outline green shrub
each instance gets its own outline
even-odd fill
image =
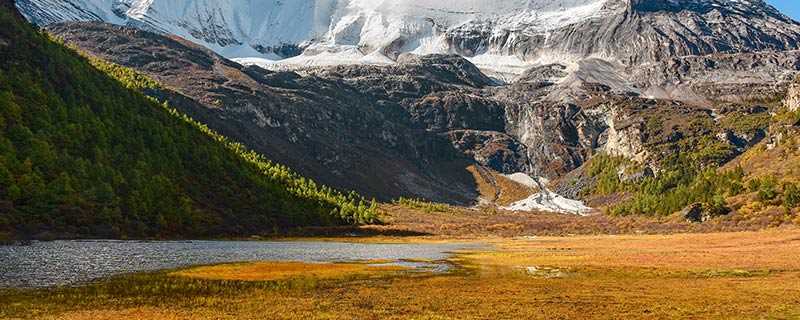
[[[590,177],[595,178],[596,182],[593,189],[589,192],[592,194],[607,195],[623,190],[624,186],[620,180],[618,172],[623,165],[628,162],[623,157],[617,156],[613,156],[603,153],[601,153],[594,156],[588,164],[587,173]]]
[[[666,159],[662,162],[663,168],[656,177],[647,178],[641,182],[628,184],[621,188],[630,194],[630,199],[610,208],[609,213],[615,215],[668,215],[681,210],[691,203],[701,203],[715,211],[721,212],[727,210],[725,206],[725,197],[734,196],[743,192],[743,182],[744,172],[741,168],[720,172],[714,164],[703,168],[691,159],[692,155],[682,155]]]
[[[800,206],[800,188],[798,188],[797,184],[793,183],[785,183],[783,187],[783,205],[787,208],[791,209]]]
[[[749,188],[747,188],[749,192],[757,192],[761,186],[761,181],[757,179],[752,179],[747,182],[748,187]]]
[[[724,195],[715,195],[711,201],[703,203],[703,208],[709,215],[714,216],[718,216],[728,214],[730,210],[727,205]]]
[[[752,114],[748,114],[740,112],[734,112],[723,117],[720,125],[724,128],[730,129],[736,132],[749,134],[761,130],[767,129],[772,121],[772,115],[768,112],[764,112]]]
[[[776,199],[778,195],[777,188],[777,182],[776,178],[772,176],[768,176],[760,180],[759,186],[757,192],[759,200],[764,201],[770,201]]]

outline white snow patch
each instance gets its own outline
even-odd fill
[[[309,67],[344,65],[356,64],[371,65],[383,65],[392,64],[395,62],[379,52],[373,52],[365,55],[355,48],[346,48],[340,51],[338,47],[337,50],[324,50],[320,52],[308,52],[292,58],[284,59],[270,59],[254,57],[244,58],[234,58],[232,60],[244,65],[255,65],[270,70],[289,70],[298,68]]]
[[[487,53],[465,58],[471,62],[477,67],[488,75],[498,78],[507,82],[511,82],[517,76],[523,73],[528,69],[534,66],[534,64],[527,62],[520,58],[514,55],[504,55],[498,54]]]
[[[505,177],[513,181],[526,186],[537,189],[540,188],[540,184],[533,178],[530,175],[520,172],[512,174],[508,174],[502,175]]]
[[[523,28],[529,33],[537,33],[542,34],[569,25],[574,24],[593,17],[597,17],[603,14],[603,7],[607,1],[587,0],[559,1],[537,1],[533,0],[528,2],[528,10],[522,10],[515,14],[505,17],[500,27],[504,29],[519,29]]]
[[[545,189],[540,192],[530,196],[526,199],[516,202],[501,209],[512,211],[543,211],[567,214],[572,214],[584,216],[589,214],[593,209],[584,205],[581,201],[569,199],[554,193],[546,189]]]
[[[252,57],[248,58],[237,58],[231,59],[234,61],[238,63],[246,66],[250,65],[254,65],[267,69],[267,67],[272,65],[276,63],[277,61],[273,59],[260,58],[256,57]]]
[[[514,203],[501,209],[512,211],[545,211],[559,213],[570,214],[585,215],[592,211],[593,209],[584,205],[583,202],[566,198],[550,191],[545,185],[549,182],[545,179],[540,177],[536,178],[524,173],[505,174],[504,176],[513,181],[540,191],[523,200]]]

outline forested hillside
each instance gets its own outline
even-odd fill
[[[344,194],[318,185],[232,142],[173,110],[142,95],[135,88],[156,85],[124,69],[98,61],[91,62],[25,23],[8,7],[0,6],[0,237],[48,238],[53,237],[171,238],[190,237],[237,236],[269,233],[286,228],[310,225],[327,225],[369,222],[375,220],[375,209],[356,194]]]

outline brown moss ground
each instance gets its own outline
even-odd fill
[[[525,199],[536,191],[529,187],[516,182],[506,177],[499,173],[489,169],[473,165],[466,168],[471,173],[475,181],[476,188],[481,198],[497,206],[506,206],[518,201]]]
[[[663,235],[547,237],[487,240],[495,250],[462,253],[452,260],[462,267],[450,275],[392,275],[298,282],[284,281],[253,282],[201,280],[170,276],[166,273],[128,277],[82,288],[32,292],[0,292],[0,318],[55,319],[796,319],[800,318],[800,255],[800,230],[789,229],[757,232]],[[549,267],[559,273],[529,272],[528,267]]]
[[[486,266],[551,265],[566,267],[643,268],[666,270],[685,270],[696,271],[724,269],[790,271],[800,270],[800,260],[792,257],[800,257],[800,229],[753,232],[660,235],[586,236],[564,237],[539,237],[509,241],[499,241],[495,244],[499,250],[469,255],[468,257],[478,265]]]

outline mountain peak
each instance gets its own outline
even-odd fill
[[[761,0],[503,0],[489,2],[482,0],[299,0],[293,1],[269,0],[188,0],[179,2],[163,0],[19,0],[17,5],[29,20],[40,25],[69,21],[101,21],[176,35],[208,47],[226,57],[271,68],[350,64],[393,64],[402,53],[422,55],[438,53],[463,55],[483,69],[498,74],[519,74],[532,66],[554,62],[571,62],[590,57],[597,57],[627,65],[661,60],[673,57],[719,53],[789,50],[800,48],[800,25]]]
[[[746,10],[747,9],[761,11],[768,9],[772,12],[778,12],[774,8],[763,0],[623,0],[629,3],[630,6],[639,11],[692,11],[702,13],[706,13],[713,10],[736,11]]]

